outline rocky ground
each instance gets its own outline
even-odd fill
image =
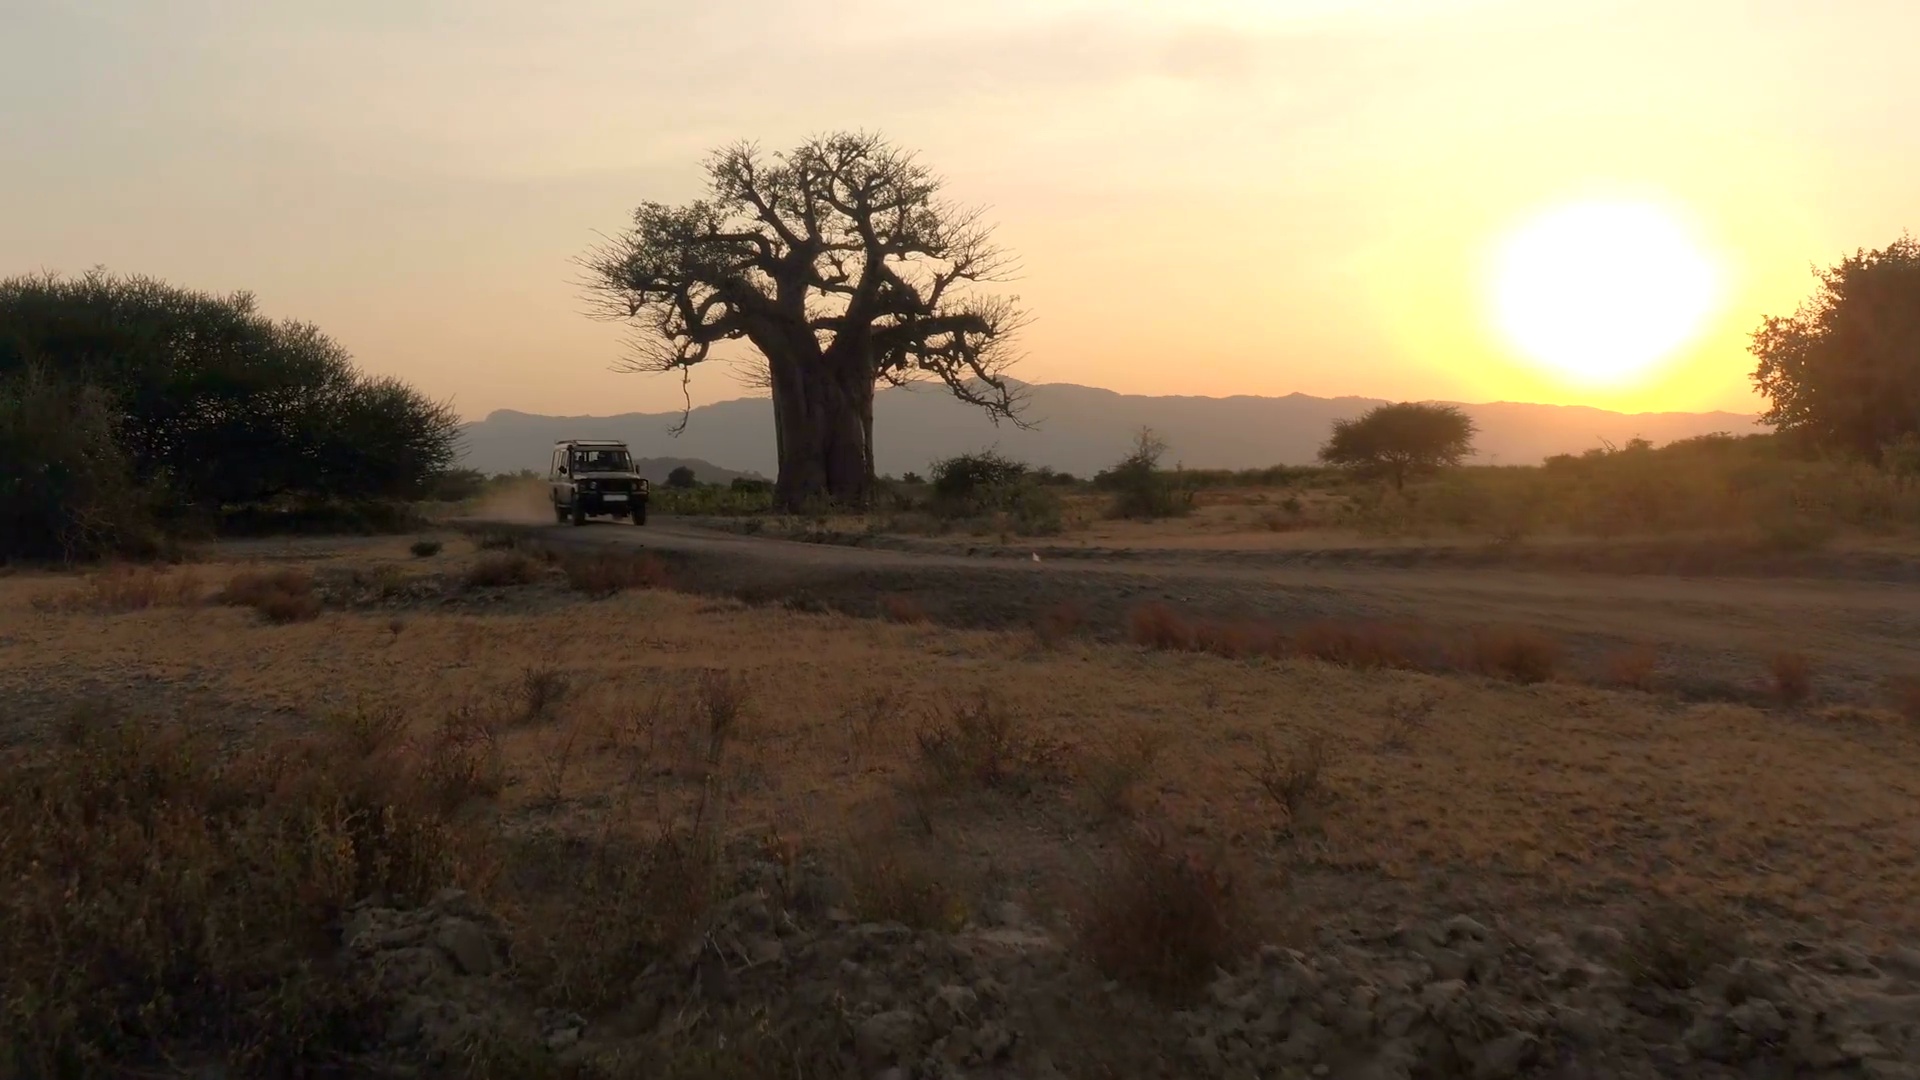
[[[707,932],[635,979],[624,1006],[599,1019],[527,1007],[515,984],[512,935],[458,891],[415,910],[362,906],[344,922],[343,951],[399,1003],[389,1041],[396,1058],[446,1063],[515,1046],[582,1075],[843,1076],[880,1080],[1107,1076],[1412,1078],[1431,1077],[1851,1077],[1910,1080],[1920,1075],[1920,951],[1902,947],[1871,955],[1844,947],[1791,945],[1769,957],[1718,951],[1675,928],[1584,927],[1571,935],[1518,933],[1463,914],[1366,937],[1325,935],[1306,949],[1267,947],[1231,971],[1219,971],[1194,1000],[1166,1003],[1103,979],[1077,959],[1063,935],[1005,904],[953,933],[855,921],[837,907],[781,900],[795,892],[776,865],[751,865]]]

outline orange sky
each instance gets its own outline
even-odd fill
[[[251,289],[269,313],[318,321],[371,369],[403,375],[475,416],[500,407],[567,414],[666,409],[680,402],[672,380],[613,374],[619,330],[584,319],[572,260],[642,200],[692,197],[706,150],[746,136],[776,147],[831,128],[878,129],[923,152],[962,201],[984,203],[1025,270],[1015,289],[1035,314],[1019,375],[1145,393],[1329,395],[1574,402],[1628,409],[1753,409],[1744,338],[1764,313],[1787,313],[1810,288],[1809,266],[1920,228],[1920,67],[1910,63],[1920,10],[1911,0],[1104,0],[971,0],[967,3],[579,0],[347,0],[296,6],[221,0],[11,0],[0,23],[0,274],[101,265],[215,290]],[[1491,327],[1480,272],[1487,248],[1529,212],[1586,196],[1624,194],[1676,206],[1727,276],[1724,301],[1696,342],[1642,380],[1600,388],[1576,386],[1514,352]],[[694,380],[697,403],[740,394],[718,368]]]

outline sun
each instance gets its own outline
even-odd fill
[[[1700,335],[1720,302],[1721,285],[1719,268],[1677,214],[1651,201],[1582,201],[1551,208],[1517,225],[1496,248],[1488,285],[1494,324],[1518,351],[1571,382],[1588,385],[1618,385],[1646,374]]]

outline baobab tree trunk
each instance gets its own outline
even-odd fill
[[[826,503],[847,507],[864,507],[870,499],[872,461],[870,439],[873,386],[870,375],[826,365],[775,361],[771,363],[779,461],[774,501],[783,509],[794,513]]]

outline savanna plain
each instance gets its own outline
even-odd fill
[[[1180,512],[1141,521],[1097,511],[1111,496],[1084,486],[941,514],[909,496],[885,516],[770,520],[690,505],[645,527],[509,524],[511,492],[405,536],[220,541],[168,565],[14,571],[0,578],[0,737],[12,779],[0,796],[6,1035],[22,1075],[87,1075],[142,1058],[201,1075],[1092,1077],[1920,1076],[1920,662],[1908,540],[1835,510],[1748,513],[1737,537],[1650,518],[1637,535],[1597,537],[1577,506],[1534,499],[1496,475],[1463,493],[1429,486],[1408,496],[1174,476]]]

